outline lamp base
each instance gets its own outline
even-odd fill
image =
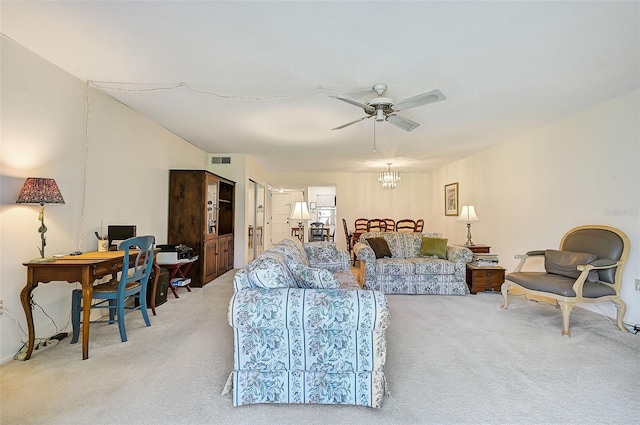
[[[468,228],[467,237],[467,242],[463,245],[468,246],[472,246],[476,245],[472,242],[471,235],[471,223],[467,223],[467,230]]]
[[[32,259],[28,262],[33,263],[38,263],[55,262],[57,258],[53,257],[47,257],[41,258],[43,257],[39,257],[37,258]]]

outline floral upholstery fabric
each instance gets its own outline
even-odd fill
[[[333,242],[316,242],[303,245],[298,239],[293,240],[285,239],[266,251],[248,265],[236,271],[234,278],[234,289],[238,291],[246,289],[257,288],[298,287],[296,280],[291,273],[291,264],[299,264],[329,270],[337,280],[340,287],[345,288],[359,287],[351,271],[349,254],[345,251],[338,251]]]
[[[364,270],[363,288],[381,291],[387,294],[422,294],[445,295],[465,295],[469,292],[466,280],[466,262],[471,261],[472,255],[471,251],[466,248],[452,245],[447,246],[447,259],[442,259],[419,256],[420,249],[423,236],[438,238],[442,238],[442,234],[434,233],[371,232],[362,234],[354,248],[357,257],[361,262],[361,266]],[[376,259],[373,251],[366,242],[369,237],[385,237],[392,253],[392,258]]]
[[[305,288],[332,289],[339,288],[340,286],[337,280],[329,270],[315,267],[306,266],[302,264],[290,263],[289,268],[299,288]]]
[[[311,242],[303,245],[305,251],[310,265],[334,271],[337,270],[346,270],[350,269],[350,260],[349,253],[345,251],[338,251],[333,242],[326,242]]]
[[[280,288],[243,290],[235,293],[229,304],[228,321],[233,328],[235,346],[234,369],[224,390],[233,392],[233,406],[255,403],[302,403],[347,404],[380,407],[385,390],[384,366],[386,359],[386,344],[385,333],[390,321],[385,295],[378,291],[361,290]]]
[[[297,283],[284,260],[283,256],[275,252],[267,252],[266,255],[263,255],[249,264],[247,274],[249,281],[257,287],[266,288],[297,287]]]
[[[296,262],[294,263],[302,264],[308,266],[309,262],[306,254],[303,248],[299,247],[298,244],[302,245],[299,240],[292,240],[286,239],[281,241],[266,252],[273,250],[279,252],[283,254],[285,258],[287,263]]]

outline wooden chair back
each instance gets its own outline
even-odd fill
[[[367,232],[385,232],[386,230],[386,223],[384,220],[380,219],[372,219],[368,221],[367,226]]]
[[[396,224],[396,231],[399,232],[415,232],[416,227],[416,223],[414,220],[408,219],[402,219],[404,220],[399,220]]]
[[[365,232],[367,229],[367,224],[369,220],[365,218],[359,218],[355,220],[355,232]]]

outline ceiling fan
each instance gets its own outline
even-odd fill
[[[411,131],[421,124],[400,116],[395,113],[404,110],[447,99],[440,90],[435,90],[421,94],[396,102],[392,99],[381,96],[387,90],[387,85],[383,83],[373,85],[373,89],[379,96],[370,100],[366,104],[358,101],[340,96],[332,96],[332,97],[362,108],[367,115],[363,117],[334,128],[331,130],[338,130],[374,116],[377,122],[387,121],[406,131]]]

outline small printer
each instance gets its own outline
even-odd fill
[[[187,260],[191,258],[193,249],[183,244],[177,245],[157,245],[157,248],[161,250],[158,252],[156,257],[158,263],[176,263],[181,261],[179,260]]]

